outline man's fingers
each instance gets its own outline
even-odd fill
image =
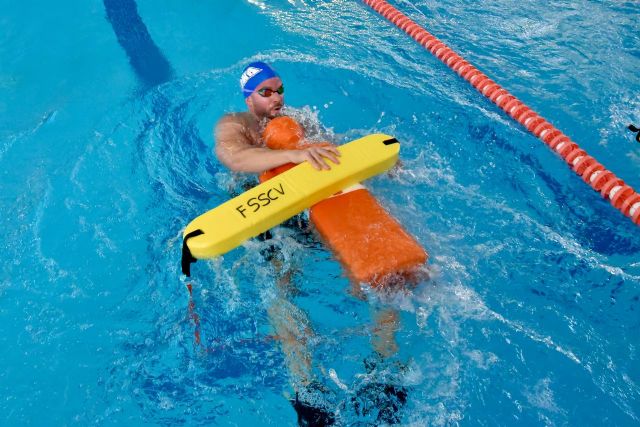
[[[331,152],[334,156],[339,157],[340,157],[341,154],[340,153],[336,146],[330,145],[329,145],[321,147],[326,151],[327,151]]]
[[[308,150],[307,153],[307,159],[314,169],[319,170],[323,169],[321,162],[316,158],[313,152],[314,151]]]
[[[335,164],[339,164],[340,162],[338,158],[339,154],[340,153],[337,154],[333,151],[325,150],[325,153],[324,151],[323,156],[329,159]]]
[[[320,169],[326,169],[326,170],[330,169],[330,167],[326,162],[324,158],[321,153],[317,151],[313,151],[311,154]]]
[[[305,154],[305,158],[315,169],[319,170],[323,169],[327,170],[331,168],[331,167],[328,161],[338,164],[340,163],[339,159],[340,153],[334,146],[315,146],[313,147],[309,147],[304,150]]]
[[[327,165],[327,169],[330,169],[330,164],[325,160],[328,159],[335,164],[339,164],[340,162],[338,157],[339,153],[336,155],[333,150],[329,150],[322,148],[317,151],[318,157],[319,155],[323,163]]]

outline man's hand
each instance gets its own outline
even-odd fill
[[[338,158],[340,154],[336,147],[331,144],[324,143],[321,145],[314,145],[306,147],[302,149],[294,150],[289,151],[290,161],[297,164],[307,161],[317,170],[329,170],[331,167],[327,160],[328,159],[335,164],[339,164],[340,163]]]

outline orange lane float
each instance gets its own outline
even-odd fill
[[[363,0],[363,2],[406,33],[451,69],[467,81],[482,94],[546,144],[566,161],[569,167],[588,184],[637,225],[640,225],[640,194],[591,156],[557,128],[452,50],[445,44],[385,0]]]
[[[342,191],[310,207],[310,219],[327,245],[329,246],[350,276],[357,281],[369,283],[375,286],[387,283],[390,278],[397,277],[409,278],[428,260],[428,254],[420,245],[377,201],[362,185],[358,184]],[[283,116],[271,120],[263,132],[263,137],[267,146],[273,149],[300,149],[309,145],[300,143],[304,137],[304,130],[293,118]],[[260,181],[263,182],[291,168],[295,164],[286,164],[260,174]]]

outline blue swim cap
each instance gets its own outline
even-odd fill
[[[251,62],[244,70],[240,79],[240,85],[242,89],[244,97],[246,98],[251,95],[262,82],[273,77],[278,77],[278,74],[267,64],[263,62]]]

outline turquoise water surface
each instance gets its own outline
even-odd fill
[[[288,359],[283,327],[304,347],[308,369],[317,386],[307,401],[328,410],[339,425],[378,425],[390,420],[406,425],[638,425],[640,419],[640,229],[581,181],[556,155],[398,29],[357,0],[247,0],[162,2],[121,0],[50,3],[39,0],[20,3],[2,1],[0,48],[0,245],[3,255],[0,286],[0,425],[297,425],[292,401],[302,382]],[[237,83],[243,67],[252,60],[271,61],[287,85],[286,100],[295,113],[339,144],[376,131],[394,135],[402,142],[400,170],[368,181],[369,190],[429,252],[428,276],[415,287],[381,292],[349,282],[338,263],[310,230],[280,227],[273,233],[285,267],[294,271],[287,288],[277,284],[281,274],[259,254],[269,245],[256,239],[214,261],[196,263],[190,281],[179,272],[183,228],[192,218],[229,198],[238,182],[252,179],[231,174],[213,156],[212,126],[222,114],[245,108]],[[637,2],[579,1],[540,2],[395,0],[391,2],[560,129],[631,186],[640,190],[640,146],[626,126],[640,123],[640,14]],[[393,333],[392,354],[380,359],[373,350],[385,332]],[[403,403],[385,391],[385,385],[407,393]],[[395,415],[385,418],[380,414],[393,403]]]

